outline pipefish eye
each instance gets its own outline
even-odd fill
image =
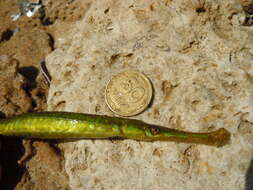
[[[153,135],[157,135],[160,131],[160,129],[158,128],[152,127],[150,130],[152,134]]]

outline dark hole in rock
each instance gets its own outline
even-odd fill
[[[43,5],[39,10],[40,15],[39,19],[40,19],[42,25],[47,26],[55,23],[54,22],[53,20],[52,20],[48,17],[47,16],[45,11],[45,7]]]
[[[54,50],[54,46],[55,42],[53,36],[49,33],[48,32],[49,40],[49,44],[52,50]]]
[[[18,69],[18,73],[19,73],[24,76],[24,77],[30,81],[35,81],[37,76],[38,76],[39,71],[36,67],[30,66],[26,67],[22,67]]]
[[[55,23],[51,20],[49,19],[51,18],[46,17],[42,19],[41,20],[42,25],[46,26],[54,24]]]
[[[108,8],[104,10],[104,12],[106,15],[109,11],[109,8]]]
[[[49,142],[50,146],[54,149],[55,153],[59,156],[63,156],[63,152],[61,150],[57,145],[57,140],[53,140]]]
[[[23,86],[23,88],[29,95],[29,91],[35,88],[36,88],[37,84],[36,83],[36,78],[38,75],[39,71],[36,67],[30,66],[26,67],[22,67],[18,69],[18,73],[19,73],[27,79],[27,81]]]
[[[36,94],[36,96],[40,98],[41,99],[43,99],[45,97],[45,93],[41,91],[38,91]]]
[[[2,33],[0,42],[6,41],[10,40],[14,33],[15,32],[9,29],[6,30]]]
[[[200,8],[196,8],[196,12],[198,13],[202,13],[206,12],[206,9],[203,7],[198,7]]]

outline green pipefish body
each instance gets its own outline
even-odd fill
[[[163,127],[147,124],[141,121],[129,119],[105,116],[68,112],[41,112],[39,113],[30,113],[21,115],[11,118],[0,120],[0,135],[15,136],[19,136],[31,138],[48,139],[68,139],[83,138],[94,139],[117,137],[126,138],[144,141],[172,141],[205,144],[215,146],[223,146],[230,140],[230,133],[223,128],[209,133],[195,133],[180,131]]]

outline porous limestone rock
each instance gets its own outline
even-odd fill
[[[92,189],[119,189],[140,190],[167,189],[180,190],[191,189],[198,190],[202,189],[209,190],[240,190],[245,188],[246,176],[253,154],[253,44],[252,27],[243,25],[245,15],[239,1],[231,0],[226,1],[220,0],[179,0],[175,1],[167,0],[140,1],[97,0],[92,2],[87,10],[83,12],[82,19],[72,26],[64,38],[55,39],[58,46],[46,59],[46,63],[52,77],[48,100],[48,110],[81,112],[114,116],[104,102],[104,93],[107,82],[113,75],[121,71],[130,69],[140,71],[146,74],[152,82],[154,90],[153,102],[145,112],[132,118],[155,124],[188,131],[210,131],[223,127],[231,132],[231,141],[225,147],[217,148],[208,146],[169,142],[139,142],[132,140],[113,141],[109,140],[82,140],[64,143],[60,145],[65,157],[65,169],[69,176],[71,188],[75,190]]]

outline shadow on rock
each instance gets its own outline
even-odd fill
[[[0,155],[2,170],[1,178],[0,183],[0,189],[3,190],[11,190],[15,189],[15,187],[21,179],[22,175],[24,171],[18,164],[17,162],[20,158],[23,155],[24,151],[22,143],[22,139],[18,138],[5,137],[1,137],[2,145]]]
[[[253,190],[253,160],[251,160],[251,162],[247,171],[246,178],[245,186],[245,190]]]
[[[2,112],[0,110],[0,119],[2,119],[6,118],[6,115]]]

